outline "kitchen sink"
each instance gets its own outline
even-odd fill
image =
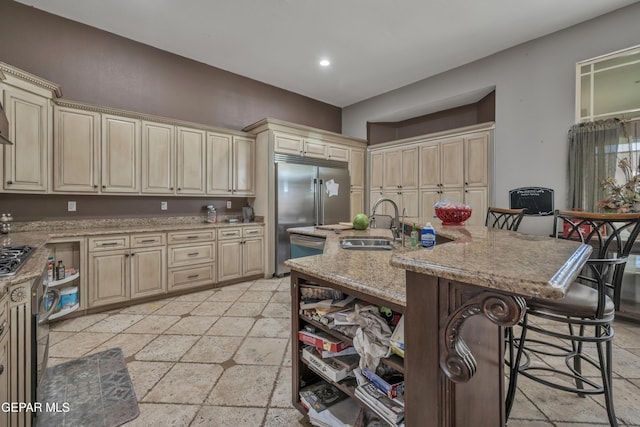
[[[364,237],[359,238],[347,238],[341,239],[340,244],[343,249],[362,250],[392,250],[393,248],[392,243],[394,242],[390,239],[384,238]]]

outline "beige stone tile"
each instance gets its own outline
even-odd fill
[[[252,291],[276,291],[280,284],[280,279],[259,279],[254,282],[249,289]]]
[[[227,301],[213,301],[207,300],[199,305],[191,311],[191,315],[214,316],[222,316],[229,308],[234,303]]]
[[[141,304],[139,304],[124,308],[119,311],[119,313],[124,314],[140,314],[147,315],[152,313],[156,311],[168,303],[170,301],[164,300],[160,300]]]
[[[227,316],[237,316],[241,317],[252,316],[256,316],[260,314],[264,308],[266,304],[265,302],[236,302],[229,308],[225,314]]]
[[[562,424],[557,424],[546,421],[530,420],[522,419],[510,418],[507,426],[512,427],[510,426],[517,427],[554,427]],[[571,424],[571,426],[575,426],[575,424]]]
[[[613,353],[613,372],[618,375],[624,378],[640,378],[640,358],[626,349],[618,348],[614,348]]]
[[[170,315],[163,316],[154,314],[148,316],[125,331],[127,333],[154,334],[160,334],[166,331],[170,327],[182,318],[179,316],[168,316]]]
[[[265,408],[242,408],[214,406],[203,406],[197,414],[190,427],[204,427],[221,426],[224,419],[224,426],[243,427],[255,427],[261,425],[266,412]]]
[[[248,332],[252,327],[255,321],[254,317],[229,317],[225,316],[219,318],[215,324],[206,332],[207,335],[226,336],[246,336]]]
[[[238,302],[267,302],[273,297],[273,292],[267,291],[252,291],[251,289],[247,291],[237,299]]]
[[[188,314],[197,306],[198,306],[199,302],[189,301],[172,301],[167,304],[155,312],[153,314],[160,315],[170,315],[179,316],[183,315]]]
[[[193,345],[198,340],[199,336],[175,335],[161,335],[146,346],[135,355],[136,360],[169,361],[178,361]]]
[[[57,331],[50,331],[49,334],[49,345],[51,346],[56,344],[70,337],[75,335],[75,332]]]
[[[278,293],[279,292],[286,292],[290,293],[291,287],[291,282],[289,278],[283,278],[280,282],[277,288]]]
[[[122,349],[125,358],[132,356],[158,336],[154,334],[137,334],[121,333],[108,340],[91,351],[92,354],[97,353],[112,348],[118,347]]]
[[[254,280],[250,280],[248,281],[242,282],[230,285],[227,285],[221,288],[218,289],[220,290],[246,290],[250,288],[254,282]]]
[[[220,365],[212,364],[184,363],[176,363],[171,369],[152,389],[143,399],[145,402],[168,403],[202,403],[209,393],[215,383],[222,373],[223,369]]]
[[[285,353],[282,364],[282,366],[291,367],[292,365],[292,348],[291,339],[289,339],[288,344],[286,348]]]
[[[637,399],[640,394],[640,388],[631,381],[617,378],[613,380],[613,393],[616,417],[622,420],[628,425],[640,425],[640,401]],[[604,404],[604,400],[601,400],[602,404]]]
[[[545,415],[537,409],[535,405],[523,394],[521,390],[517,390],[515,396],[515,400],[511,412],[509,420],[521,419],[536,420],[546,420]],[[509,384],[507,382],[505,385],[505,394]]]
[[[292,385],[291,371],[291,367],[283,367],[280,371],[270,403],[269,407],[289,408],[293,408],[292,403],[292,392],[291,383]]]
[[[283,303],[290,304],[291,302],[291,295],[289,291],[288,290],[286,291],[282,291],[274,292],[273,296],[270,302]]]
[[[213,302],[235,302],[245,291],[241,289],[236,289],[222,288],[211,295],[206,301]]]
[[[244,337],[229,337],[203,336],[198,341],[182,358],[181,361],[186,362],[217,363],[222,363],[232,358],[242,341]]]
[[[287,339],[279,338],[268,338],[252,337],[245,340],[240,347],[234,357],[234,361],[239,364],[264,365],[281,365],[283,357],[287,344]]]
[[[173,334],[196,335],[202,335],[218,320],[218,316],[191,316],[182,318],[175,324],[165,331],[165,334]]]
[[[262,312],[262,315],[266,317],[273,317],[277,318],[290,319],[291,315],[291,305],[288,303],[281,303],[269,302],[266,306]]]
[[[94,324],[86,329],[86,331],[99,332],[109,332],[116,333],[121,332],[143,319],[144,319],[145,315],[125,314],[114,314]]]
[[[261,318],[256,321],[248,335],[252,337],[265,337],[286,338],[290,336],[291,332],[291,326],[289,321],[279,318]]]
[[[77,358],[85,354],[114,336],[112,333],[94,332],[85,332],[83,331],[65,340],[50,347],[49,352],[49,357]]]
[[[188,426],[194,418],[200,407],[197,405],[158,404],[149,404],[143,403],[139,405],[140,414],[136,419],[124,425],[128,427],[171,426],[178,427]]]
[[[133,361],[126,364],[133,384],[137,399],[140,402],[153,387],[171,368],[176,362],[164,362],[142,361]]]
[[[280,427],[303,426],[309,425],[304,420],[304,415],[296,409],[280,408],[269,408],[263,426],[266,427]]]
[[[182,295],[175,298],[174,301],[179,302],[203,302],[212,295],[215,291],[215,289],[208,289],[200,291],[194,292]]]
[[[213,389],[205,404],[216,405],[229,406],[266,407],[267,405],[278,374],[278,367],[274,366],[264,366],[236,365],[225,370],[218,382]]]
[[[81,331],[90,326],[108,317],[108,314],[102,313],[87,315],[74,318],[66,320],[62,320],[55,322],[50,323],[50,331],[62,331],[77,332]]]

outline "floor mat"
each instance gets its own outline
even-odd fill
[[[60,426],[106,427],[113,427],[121,425],[136,418],[140,414],[136,397],[121,348],[114,348],[48,368],[38,397],[42,405],[42,410],[36,418],[36,427]]]

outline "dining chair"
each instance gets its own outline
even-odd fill
[[[526,213],[526,209],[512,209],[489,207],[486,215],[485,224],[487,227],[511,230],[513,231],[517,231],[525,213]]]
[[[574,283],[569,287],[563,299],[551,300],[533,298],[528,300],[523,320],[519,324],[521,330],[518,338],[511,337],[507,344],[510,348],[510,354],[517,354],[507,363],[510,371],[509,385],[505,403],[507,420],[512,409],[519,376],[523,376],[547,386],[577,394],[582,397],[603,393],[610,426],[617,426],[612,387],[612,343],[614,332],[612,325],[615,315],[615,308],[611,295],[620,287],[627,258],[640,231],[640,213],[610,214],[555,210],[553,237],[574,240],[593,246],[592,255]],[[556,357],[563,359],[558,363],[550,363]]]

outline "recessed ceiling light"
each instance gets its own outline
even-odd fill
[[[330,65],[330,61],[327,59],[324,59],[320,60],[319,64],[324,67],[326,67]]]

